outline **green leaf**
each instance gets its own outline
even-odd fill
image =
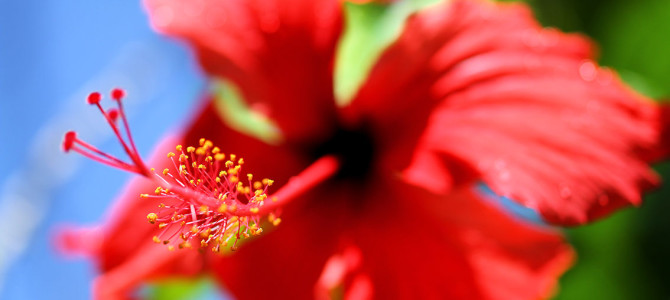
[[[359,4],[345,2],[344,12],[346,25],[344,34],[337,50],[334,78],[334,91],[338,105],[343,106],[349,103],[365,80],[374,65],[384,50],[398,38],[404,26],[406,19],[413,13],[440,1],[437,0],[401,0],[390,4],[379,4],[375,3]]]
[[[145,296],[142,298],[154,300],[177,300],[202,299],[213,294],[220,294],[214,282],[207,278],[188,279],[184,278],[173,278],[171,279],[164,280],[151,284],[145,291]]]
[[[214,104],[220,116],[225,123],[232,128],[242,133],[256,138],[269,144],[278,144],[282,139],[281,132],[278,127],[267,117],[251,109],[244,100],[241,93],[237,87],[229,81],[221,80],[215,80],[212,87],[214,95]]]

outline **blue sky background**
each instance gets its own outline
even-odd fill
[[[94,274],[94,266],[87,260],[67,260],[54,251],[52,237],[59,224],[94,224],[100,221],[111,201],[130,176],[61,152],[59,146],[62,135],[67,129],[77,129],[83,138],[106,149],[117,149],[110,132],[95,109],[86,105],[83,100],[90,91],[99,90],[104,93],[117,86],[127,89],[129,96],[126,102],[132,126],[140,152],[146,156],[159,138],[168,130],[185,119],[190,108],[203,90],[204,83],[187,51],[176,43],[159,36],[149,28],[147,19],[139,1],[41,0],[0,1],[0,140],[3,145],[0,150],[0,233],[0,299],[88,299],[90,295],[90,282]]]

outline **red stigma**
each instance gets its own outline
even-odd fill
[[[290,181],[271,198],[268,194],[268,189],[274,182],[270,179],[254,180],[252,173],[242,174],[243,159],[231,153],[228,157],[210,141],[203,138],[199,140],[199,147],[191,147],[176,146],[176,153],[172,152],[166,154],[172,163],[172,168],[166,168],[161,172],[146,167],[135,146],[121,100],[125,96],[123,90],[115,89],[110,92],[118,107],[106,109],[100,104],[101,94],[96,92],[90,94],[87,101],[97,107],[107,122],[129,159],[123,160],[100,150],[94,146],[78,138],[74,131],[67,132],[64,137],[63,148],[66,152],[71,151],[103,164],[143,176],[155,182],[158,186],[152,193],[140,194],[141,198],[155,198],[155,200],[167,200],[165,204],[159,204],[159,211],[147,214],[147,220],[152,224],[156,224],[163,231],[152,239],[156,242],[167,245],[170,250],[174,249],[176,244],[179,248],[191,248],[192,241],[201,248],[210,247],[213,252],[222,252],[225,248],[236,249],[239,240],[261,234],[264,224],[278,225],[281,221],[277,214],[281,207],[318,183],[336,174],[340,165],[334,157],[323,157],[296,176],[301,179]]]
[[[274,182],[268,178],[253,182],[253,174],[242,174],[241,170],[244,160],[231,153],[226,161],[225,155],[208,140],[200,139],[198,148],[176,146],[177,154],[171,152],[167,155],[172,161],[173,169],[165,169],[160,174],[146,167],[135,146],[121,100],[125,95],[124,90],[116,88],[111,91],[111,97],[116,101],[116,107],[104,109],[100,103],[101,95],[97,91],[88,96],[87,102],[96,106],[107,122],[128,157],[126,161],[105,152],[78,138],[74,131],[67,132],[64,137],[63,148],[66,152],[71,151],[103,164],[146,177],[154,181],[158,186],[151,194],[140,194],[144,198],[153,198],[170,200],[169,205],[161,204],[160,210],[147,216],[150,223],[157,223],[162,232],[153,239],[164,244],[177,243],[180,248],[190,248],[191,242],[196,242],[201,247],[210,247],[215,252],[220,252],[227,248],[237,248],[238,240],[261,234],[264,215],[268,217],[267,222],[276,226],[282,220],[276,216],[270,203],[266,204],[268,187]],[[169,249],[174,249],[174,245],[168,245]]]
[[[73,151],[93,160],[116,168],[148,177],[150,176],[150,172],[139,155],[131,135],[127,119],[126,119],[121,99],[124,92],[120,89],[114,89],[111,94],[116,101],[117,108],[104,109],[100,103],[102,97],[99,92],[90,93],[87,99],[88,103],[96,106],[105,119],[130,160],[129,163],[102,151],[91,145],[77,138],[74,132],[67,132],[62,146],[65,151]],[[122,120],[121,124],[117,124],[118,119]]]
[[[101,94],[98,92],[91,92],[87,98],[87,103],[90,104],[97,104],[100,102],[101,98]]]
[[[112,121],[116,122],[119,116],[119,111],[116,109],[112,108],[107,111],[107,113],[109,117]]]
[[[69,152],[72,148],[74,144],[76,137],[76,132],[72,131],[68,131],[64,136],[63,142],[62,145],[63,149],[65,152]]]
[[[110,94],[111,94],[111,98],[117,101],[120,101],[125,95],[125,91],[119,88],[116,88],[112,90]]]

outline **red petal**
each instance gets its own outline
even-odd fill
[[[327,211],[318,206],[317,201],[323,204],[332,203],[336,208],[339,198],[320,193],[315,190],[304,196],[306,201],[293,201],[300,203],[308,203],[311,207],[287,207],[282,213],[282,224],[256,239],[245,243],[233,254],[214,261],[212,267],[215,275],[224,286],[238,299],[313,299],[315,284],[327,259],[336,249],[344,222],[340,221],[348,216],[347,212],[343,212],[334,208]]]
[[[609,71],[601,69],[588,59],[592,56],[590,43],[584,38],[541,28],[533,19],[528,8],[520,4],[503,4],[484,1],[458,0],[417,14],[409,22],[403,35],[383,56],[348,112],[355,118],[373,118],[382,141],[388,141],[384,149],[401,149],[394,154],[397,169],[409,163],[401,157],[415,156],[405,174],[409,180],[435,191],[444,190],[453,184],[426,181],[416,175],[446,180],[469,178],[475,172],[495,191],[540,211],[548,221],[565,224],[583,223],[605,215],[616,208],[632,203],[639,204],[641,192],[657,183],[657,179],[647,166],[648,158],[658,145],[660,112],[654,104],[629,90]],[[443,164],[445,169],[425,164],[427,158],[456,162]],[[463,173],[465,164],[472,171]]]
[[[287,1],[267,0],[242,1],[236,0],[219,1],[209,0],[202,1],[180,0],[147,0],[146,4],[155,27],[159,30],[186,40],[194,46],[203,67],[211,75],[230,79],[240,87],[247,101],[267,105],[269,115],[279,126],[289,139],[308,139],[317,138],[333,124],[335,108],[332,87],[332,65],[336,43],[342,29],[341,3],[335,0],[291,0]]]
[[[95,294],[101,298],[110,297],[120,297],[127,294],[138,283],[167,276],[186,275],[193,275],[206,269],[204,256],[197,251],[184,250],[171,252],[164,246],[153,243],[152,236],[159,234],[159,229],[147,223],[146,216],[149,212],[154,212],[158,204],[150,199],[140,198],[139,194],[154,191],[156,184],[143,178],[136,178],[131,183],[115,205],[107,222],[97,232],[80,231],[80,235],[66,234],[61,244],[69,251],[87,252],[99,261],[102,273],[96,282]],[[166,157],[166,152],[173,151],[176,144],[196,145],[201,136],[210,139],[226,153],[234,153],[245,159],[245,171],[255,172],[258,176],[273,178],[277,183],[287,182],[288,177],[304,167],[289,149],[271,146],[231,130],[222,124],[211,103],[202,112],[183,139],[168,138],[158,148],[157,153],[148,166],[158,169],[173,165]]]
[[[355,244],[361,249],[363,262],[359,272],[371,276],[374,297],[380,299],[398,298],[445,299],[536,299],[549,297],[555,286],[558,278],[571,264],[572,252],[559,233],[522,223],[486,204],[473,192],[463,190],[443,198],[413,188],[400,188],[396,186],[388,189],[388,195],[379,195],[387,205],[382,209],[377,208],[358,225],[354,227]],[[398,198],[389,199],[391,195]]]
[[[390,183],[371,182],[364,190],[359,186],[332,182],[305,196],[307,205],[303,207],[290,207],[278,228],[262,237],[244,244],[236,254],[215,261],[213,269],[220,280],[238,299],[259,299],[272,298],[303,299],[324,298],[340,285],[344,296],[351,298],[372,296],[377,299],[499,299],[501,294],[511,299],[535,299],[548,296],[560,275],[571,263],[572,253],[559,234],[553,231],[534,227],[516,220],[485,204],[474,193],[465,191],[444,198],[398,181]]]

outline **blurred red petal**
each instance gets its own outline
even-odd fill
[[[237,0],[217,1],[210,0],[194,2],[190,0],[146,0],[153,25],[161,32],[187,40],[195,49],[202,66],[213,76],[227,78],[240,87],[247,102],[267,104],[269,117],[275,121],[288,139],[313,139],[330,130],[335,120],[335,105],[332,87],[332,66],[336,43],[342,29],[341,2],[336,0],[291,0],[287,1],[267,0],[241,1]]]
[[[294,299],[314,299],[314,289],[323,267],[330,255],[335,252],[341,231],[341,227],[346,225],[340,220],[348,215],[335,209],[325,214],[322,208],[309,207],[295,208],[289,207],[282,212],[282,223],[259,238],[244,243],[234,254],[212,261],[212,269],[217,279],[238,299],[266,299],[271,298]],[[338,200],[314,190],[311,194],[305,195],[306,199],[330,202]]]
[[[384,148],[396,149],[396,167],[409,166],[404,173],[408,180],[435,191],[449,189],[453,178],[471,178],[475,173],[496,192],[537,210],[549,221],[564,224],[583,223],[603,216],[624,205],[639,204],[641,193],[657,183],[657,179],[647,165],[647,152],[658,145],[660,112],[655,104],[626,88],[611,71],[601,69],[588,59],[592,57],[591,44],[585,38],[539,27],[526,5],[460,0],[429,9],[412,17],[400,39],[385,52],[357,97],[346,112],[350,119],[372,118],[381,141],[390,144]],[[442,167],[427,164],[427,158],[433,161],[446,160]],[[446,183],[436,183],[436,178],[444,179]],[[411,164],[406,158],[412,155]]]

